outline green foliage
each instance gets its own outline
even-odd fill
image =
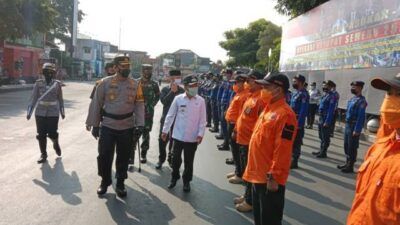
[[[15,39],[30,36],[36,33],[44,33],[51,29],[56,28],[55,17],[58,15],[56,10],[52,8],[50,0],[0,0],[0,39]]]
[[[296,17],[328,1],[330,0],[277,0],[277,4],[276,4],[275,8],[279,13],[290,16],[292,18]]]

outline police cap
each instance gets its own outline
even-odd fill
[[[248,77],[247,75],[243,74],[236,74],[234,79],[232,80],[229,81],[231,82],[246,82]]]
[[[300,74],[297,75],[293,78],[302,83],[305,83],[306,80],[304,76]]]
[[[392,88],[400,89],[400,73],[395,76],[391,78],[375,77],[377,78],[372,79],[371,84],[374,88],[381,90],[387,91],[391,89]]]
[[[117,65],[130,65],[130,60],[128,56],[124,55],[119,55],[121,56],[116,56],[114,59],[114,64]]]
[[[362,81],[353,81],[352,83],[351,81],[351,86],[358,86],[362,88],[363,88],[365,83]]]
[[[42,67],[43,70],[47,69],[45,70],[50,70],[56,72],[56,68],[55,64],[51,63],[44,63]]]
[[[259,71],[255,70],[252,70],[247,74],[248,78],[251,78],[256,80],[263,79],[264,75],[264,74]]]
[[[336,87],[336,85],[333,81],[329,80],[325,81],[322,83],[325,84],[331,87]]]
[[[179,70],[170,70],[169,72],[169,76],[181,76],[181,71]]]
[[[189,85],[193,84],[198,83],[198,78],[194,75],[188,75],[184,77],[182,81],[183,84],[185,85]]]
[[[152,65],[148,64],[143,64],[141,65],[142,69],[151,69],[154,67]]]
[[[280,73],[268,73],[263,79],[257,80],[256,79],[256,83],[264,85],[274,84],[283,88],[283,89],[286,93],[289,89],[289,81],[288,77],[284,74]]]

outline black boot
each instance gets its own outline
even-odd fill
[[[141,156],[141,158],[140,162],[143,164],[147,163],[147,159],[146,156]]]
[[[46,149],[47,145],[47,140],[46,136],[41,136],[37,135],[37,137],[36,137],[39,143],[40,150],[41,154],[40,158],[37,161],[38,164],[46,162],[47,158],[47,153]]]
[[[220,134],[217,134],[216,136],[215,134],[215,138],[218,140],[223,140],[224,138],[224,136]]]
[[[102,180],[100,185],[97,190],[97,194],[100,195],[104,195],[107,191],[108,186],[110,185]]]
[[[209,129],[209,131],[213,133],[218,133],[219,131],[219,129],[215,126]]]
[[[190,192],[191,189],[190,184],[189,182],[184,182],[183,187],[183,191],[186,192]]]
[[[312,152],[312,156],[313,154],[315,156],[320,154],[322,152],[320,151],[316,151]]]
[[[154,167],[158,170],[160,170],[162,167],[163,163],[161,162],[157,162],[156,166]]]
[[[354,162],[349,162],[347,165],[347,166],[340,170],[344,173],[353,173],[354,171]]]
[[[125,188],[124,182],[123,178],[122,180],[117,180],[116,188],[115,191],[118,197],[123,198],[127,196],[127,192]]]
[[[224,143],[220,145],[217,145],[218,150],[223,151],[229,151],[230,150],[229,145],[228,145]]]
[[[298,160],[294,159],[292,159],[290,169],[297,169],[298,167]]]
[[[171,189],[175,187],[177,182],[177,180],[175,179],[171,179],[169,186],[168,184],[168,189]]]
[[[316,155],[317,158],[327,158],[327,154],[326,151],[321,151],[320,154]]]
[[[54,138],[56,139],[51,139],[53,143],[53,148],[58,156],[61,156],[61,150],[58,140],[58,138]]]
[[[337,165],[337,168],[341,170],[342,169],[346,168],[349,163],[349,159],[348,161],[347,159],[345,164]]]
[[[210,128],[211,126],[210,122],[209,124],[208,122],[206,125],[207,128]]]

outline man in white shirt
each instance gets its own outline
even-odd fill
[[[169,189],[175,187],[177,180],[180,179],[180,172],[179,172],[182,161],[181,155],[183,150],[184,156],[184,171],[182,176],[184,185],[183,188],[184,192],[190,192],[190,181],[192,180],[193,170],[193,163],[196,149],[203,139],[206,125],[206,110],[205,101],[202,97],[198,95],[198,78],[194,75],[189,75],[184,78],[183,81],[185,91],[186,92],[175,97],[173,101],[166,117],[162,131],[162,139],[166,140],[169,130],[174,122],[174,128],[172,133],[172,137],[174,142],[172,161],[172,174],[171,181],[168,187]]]
[[[321,96],[321,93],[319,89],[317,89],[316,85],[316,81],[311,84],[311,88],[309,91],[310,98],[309,105],[309,110],[307,118],[307,129],[312,129],[315,119],[315,115],[317,111]]]

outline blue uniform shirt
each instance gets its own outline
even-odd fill
[[[224,81],[222,85],[223,89],[222,95],[221,98],[221,104],[228,105],[230,101],[230,97],[231,97],[233,91],[232,86],[232,84],[230,82],[226,81]]]
[[[217,101],[218,97],[218,93],[220,86],[220,84],[215,82],[213,82],[213,84],[211,86],[211,98],[213,101]]]
[[[224,92],[224,84],[225,86],[224,82],[226,81],[224,81],[220,83],[217,96],[217,100],[220,105],[222,101],[222,96]]]
[[[290,105],[297,117],[298,123],[298,128],[303,128],[305,123],[305,119],[308,113],[309,100],[310,98],[308,93],[307,90],[303,89],[304,90],[300,90],[293,93],[291,98]]]
[[[359,133],[361,133],[365,120],[365,113],[367,105],[367,104],[366,100],[364,96],[354,96],[349,100],[347,104],[346,119],[346,123],[355,124],[354,132]]]
[[[324,95],[321,99],[319,107],[319,111],[318,109],[321,118],[320,119],[320,123],[322,124],[326,124],[330,125],[334,116],[334,110],[335,112],[337,102],[335,94],[332,92],[330,91]]]
[[[335,111],[338,107],[340,97],[339,93],[335,90],[333,91],[332,92],[336,100],[335,109]]]

